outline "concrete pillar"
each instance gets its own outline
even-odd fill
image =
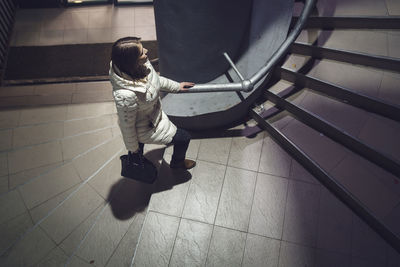
[[[248,40],[248,35],[250,23],[252,0],[155,0],[154,3],[157,37],[159,49],[160,71],[162,75],[178,81],[192,81],[200,83],[205,83],[210,81],[217,77],[226,71],[229,67],[222,53],[226,51],[233,58],[240,56],[240,50],[244,40]]]

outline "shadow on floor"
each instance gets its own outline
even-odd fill
[[[176,185],[189,181],[192,177],[190,172],[186,170],[175,169],[171,169],[168,164],[163,158],[161,165],[158,159],[162,156],[164,149],[149,150],[145,155],[145,157],[152,161],[158,169],[158,176],[154,184],[148,184],[136,181],[136,180],[126,178],[122,178],[111,187],[107,200],[110,204],[113,214],[117,219],[126,220],[134,216],[138,212],[145,210],[149,203],[152,194],[172,189]]]

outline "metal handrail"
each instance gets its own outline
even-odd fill
[[[295,26],[286,39],[282,44],[279,49],[275,52],[264,66],[256,73],[249,79],[244,79],[233,62],[229,57],[227,53],[223,53],[228,62],[241,79],[241,82],[220,84],[197,84],[189,89],[178,92],[181,93],[189,93],[212,92],[238,91],[251,92],[256,84],[264,77],[268,74],[268,73],[279,61],[289,50],[291,45],[297,38],[304,27],[307,20],[315,4],[316,0],[306,0],[304,7],[300,16]]]

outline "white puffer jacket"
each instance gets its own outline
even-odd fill
[[[136,151],[138,148],[138,143],[157,144],[166,144],[170,143],[177,130],[176,126],[171,122],[165,113],[161,110],[161,99],[159,95],[160,90],[171,92],[175,92],[179,91],[179,83],[158,75],[153,68],[148,60],[144,65],[151,70],[146,79],[133,81],[120,76],[115,73],[110,61],[110,72],[109,70],[110,79],[113,89],[113,94],[119,118],[119,123],[126,149],[130,151]]]

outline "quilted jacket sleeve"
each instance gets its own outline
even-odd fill
[[[179,90],[179,83],[170,79],[160,76],[159,77],[161,90],[163,91],[172,92],[178,92]]]
[[[119,121],[119,124],[123,138],[126,149],[130,151],[135,151],[139,148],[136,127],[136,120],[138,109],[138,103],[136,95],[132,91],[123,90],[126,92],[122,93],[115,92],[114,95]]]

